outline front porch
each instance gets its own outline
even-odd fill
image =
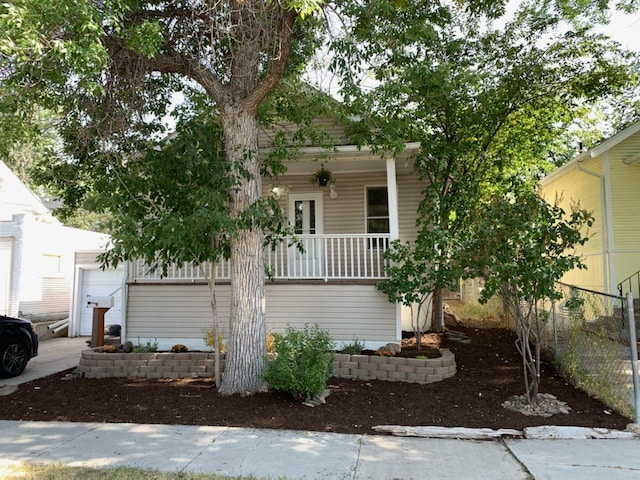
[[[384,255],[389,247],[390,234],[319,234],[317,235],[299,235],[295,238],[302,244],[302,250],[294,246],[294,238],[286,238],[273,250],[265,249],[265,268],[269,277],[275,281],[300,280],[347,281],[368,283],[386,279]],[[160,270],[152,271],[142,260],[128,263],[128,282],[133,283],[184,282],[191,283],[207,281],[211,271],[211,264],[206,264],[199,267],[189,263],[181,265],[171,265],[165,277]],[[216,281],[230,281],[230,261],[224,260],[216,264],[215,277]]]

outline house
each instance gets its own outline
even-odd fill
[[[4,163],[0,161],[0,314],[23,317],[35,320],[53,320],[67,318],[69,311],[75,251],[85,249],[94,250],[105,246],[109,237],[105,235],[64,226],[54,218],[38,197],[25,186]]]
[[[296,161],[290,162],[287,173],[276,180],[263,181],[263,195],[275,193],[304,247],[304,253],[284,242],[274,251],[265,251],[266,262],[273,279],[266,282],[266,319],[268,331],[279,331],[288,326],[299,327],[315,323],[328,330],[339,345],[357,340],[371,348],[400,340],[402,330],[412,330],[409,309],[388,302],[387,297],[376,289],[376,284],[385,279],[384,254],[392,239],[413,240],[416,235],[417,209],[424,185],[413,168],[411,157],[419,146],[412,143],[397,157],[375,153],[368,149],[345,143],[330,151],[310,145],[299,149]],[[160,349],[167,349],[178,342],[193,348],[204,348],[204,334],[211,326],[211,311],[209,293],[205,278],[191,265],[175,266],[164,279],[152,272],[140,261],[127,264],[126,286],[118,294],[125,311],[122,315],[123,338],[136,343],[157,342]],[[216,284],[217,307],[221,325],[228,324],[230,294],[229,265],[224,262],[217,265]],[[318,119],[335,138],[345,138],[339,122],[327,117]],[[331,172],[333,180],[324,187],[309,181],[322,166]],[[84,310],[82,294],[78,294],[73,307],[79,312]],[[97,268],[90,258],[83,258],[84,268]],[[268,133],[263,132],[260,142],[262,146],[269,145]]]
[[[572,203],[579,202],[580,207],[593,213],[594,223],[588,232],[590,240],[577,250],[588,269],[571,271],[562,279],[566,283],[589,289],[612,294],[618,294],[618,285],[622,284],[623,294],[631,290],[635,298],[639,298],[640,260],[640,219],[637,208],[640,203],[640,122],[636,122],[590,150],[582,153],[541,180],[541,190],[544,197],[551,203],[558,194],[561,198],[561,206],[569,213]]]

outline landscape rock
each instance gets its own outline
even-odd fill
[[[326,397],[331,393],[329,389],[325,389],[323,392],[318,395],[315,396],[310,400],[303,402],[303,405],[310,407],[315,407],[326,403]]]
[[[443,303],[443,310],[444,320],[445,326],[453,325],[454,327],[462,324],[462,320],[452,311],[450,307],[447,303]]]
[[[630,439],[637,438],[638,434],[631,431],[623,431],[604,428],[596,428],[569,426],[557,426],[547,425],[549,426],[526,427],[524,430],[524,436],[528,439]]]
[[[374,431],[388,433],[397,436],[402,436],[434,438],[469,439],[478,440],[505,437],[523,437],[523,431],[512,429],[501,429],[495,430],[487,428],[446,427],[430,426],[411,426],[389,425],[380,425],[372,427]]]
[[[554,395],[541,393],[528,404],[526,395],[519,395],[513,396],[501,404],[504,408],[521,413],[527,416],[537,416],[548,417],[559,413],[568,414],[571,409],[566,402],[559,401]]]
[[[400,344],[396,343],[387,343],[384,348],[392,353],[392,355],[395,355],[401,351],[401,347]]]
[[[131,353],[133,349],[133,345],[131,341],[128,341],[124,343],[122,348],[124,353]]]

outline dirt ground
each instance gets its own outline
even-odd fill
[[[305,406],[279,393],[266,393],[247,397],[218,395],[211,381],[199,380],[173,380],[128,378],[63,380],[66,372],[21,385],[18,391],[0,399],[0,418],[15,420],[104,422],[127,422],[169,424],[210,425],[355,433],[373,433],[371,427],[384,424],[512,428],[540,425],[571,425],[623,429],[631,421],[617,414],[599,401],[568,384],[546,364],[543,369],[541,392],[553,394],[572,408],[569,414],[557,414],[551,417],[530,417],[506,409],[500,405],[510,396],[523,393],[522,363],[514,344],[514,335],[509,331],[498,328],[455,327],[471,337],[471,343],[467,344],[444,341],[442,346],[455,352],[458,372],[454,377],[434,384],[424,385],[379,381],[363,381],[331,378],[327,385],[331,391],[326,404],[314,408]]]

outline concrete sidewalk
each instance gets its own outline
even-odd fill
[[[592,478],[617,480],[640,478],[640,440],[528,440],[482,441],[337,434],[329,433],[170,425],[115,424],[0,421],[0,469],[17,462],[60,463],[70,466],[111,467],[123,465],[177,472],[205,472],[231,476],[279,479],[409,479],[432,478],[441,480],[454,479],[483,479],[500,480],[539,479],[586,480]]]

